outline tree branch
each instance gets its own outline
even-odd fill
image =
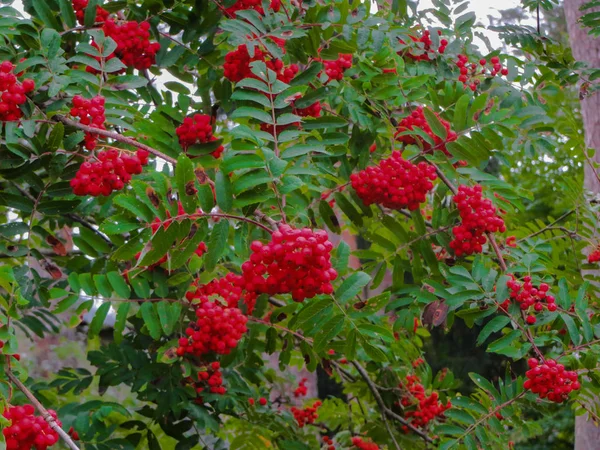
[[[154,155],[174,165],[177,163],[176,159],[165,154],[155,149],[132,138],[127,137],[115,132],[85,125],[61,115],[55,115],[54,118],[62,123],[82,130],[91,133],[110,138],[123,143],[145,150]]]
[[[28,388],[13,374],[11,370],[7,367],[5,372],[10,380],[27,398],[35,407],[50,426],[60,437],[71,450],[80,450],[78,446],[73,441],[71,437],[60,427],[55,419],[50,414],[46,408],[42,405]]]

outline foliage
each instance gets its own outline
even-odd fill
[[[473,40],[486,38],[465,2],[434,0],[435,10],[418,11],[415,2],[395,1],[376,10],[369,2],[268,2],[231,12],[235,2],[150,0],[131,2],[90,0],[78,18],[69,0],[25,0],[25,16],[9,4],[0,8],[0,61],[10,61],[35,82],[35,90],[21,106],[23,120],[3,123],[0,147],[0,331],[3,373],[17,375],[46,407],[55,408],[65,430],[74,427],[84,449],[319,448],[327,435],[338,448],[353,448],[353,436],[386,448],[498,448],[546,436],[548,414],[600,412],[592,400],[600,390],[596,369],[600,347],[594,269],[582,256],[596,246],[598,204],[582,189],[582,168],[588,159],[575,106],[579,95],[591,95],[599,70],[574,61],[569,49],[529,28],[510,24],[501,29],[509,51],[477,47]],[[250,288],[244,264],[257,251],[255,241],[276,243],[274,229],[284,222],[296,228],[328,229],[331,241],[332,294],[325,283],[314,298]],[[410,212],[365,204],[350,186],[350,176],[389,157],[393,150],[402,150],[402,158],[435,166],[438,178],[422,207]],[[177,352],[189,326],[203,316],[188,299],[204,304],[225,286],[242,293],[233,302],[248,319],[243,337],[229,349],[193,356]],[[26,362],[13,357],[24,345],[16,336],[40,339],[80,325],[87,312],[90,367],[63,368],[48,382],[29,379]],[[458,185],[479,186],[505,220],[508,232],[487,235],[482,253],[457,258],[449,245],[461,216],[452,197]],[[139,148],[150,152],[150,162],[123,187],[105,197],[76,196],[69,184],[85,160],[104,151],[132,152]],[[97,5],[126,21],[149,21],[151,35],[161,46],[150,69],[127,67],[120,42],[102,31]],[[440,351],[430,337],[450,331],[456,325],[473,330],[473,346],[495,355],[494,377],[488,380],[476,364],[461,370],[462,380],[439,365]],[[529,357],[554,359],[579,374],[580,387],[560,406],[523,389]],[[291,409],[312,407],[316,399],[294,399],[285,371],[291,368],[323,371],[341,386],[342,395],[323,398],[313,425],[299,426]],[[517,302],[507,304],[510,275],[549,285],[558,309],[537,311],[535,324],[528,323]],[[480,78],[474,89],[459,81],[458,54],[474,61],[499,57],[509,75]],[[105,130],[91,128],[69,115],[75,95],[105,97]],[[177,128],[195,113],[210,116],[214,134],[182,149]],[[223,74],[227,56],[245,44],[250,61],[243,78],[234,84]],[[451,407],[424,424],[412,421],[420,393]],[[422,105],[427,127],[398,130],[399,122]],[[221,374],[225,394],[208,389],[199,373]],[[2,378],[4,403],[24,404],[23,395],[5,388],[11,380]],[[315,281],[288,262],[284,280]],[[90,137],[98,140],[94,151],[83,148]],[[428,29],[431,45],[417,39]],[[583,92],[574,88],[582,80],[590,81]],[[128,401],[120,401],[114,391],[127,393]],[[232,281],[214,289],[213,280]],[[165,73],[173,79],[158,87]],[[538,2],[549,10],[556,2]]]

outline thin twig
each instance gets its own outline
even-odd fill
[[[29,389],[15,376],[11,370],[7,366],[6,372],[7,376],[10,380],[27,398],[35,407],[53,430],[57,433],[69,448],[73,450],[80,450],[78,446],[73,441],[69,435],[59,426],[56,420],[48,411],[37,399]]]

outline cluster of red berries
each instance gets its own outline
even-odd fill
[[[142,173],[142,167],[147,164],[149,152],[142,150],[137,150],[135,155],[120,155],[118,151],[113,149],[96,153],[97,161],[93,162],[86,161],[82,163],[74,178],[69,182],[74,194],[81,196],[87,195],[96,196],[102,195],[109,196],[113,191],[117,191],[123,189],[126,183],[130,181],[133,174],[138,174]]]
[[[198,285],[195,290],[187,291],[186,296],[187,300],[196,304],[202,304],[214,298],[221,305],[231,308],[237,308],[240,300],[243,294],[243,290],[241,286],[241,277],[233,273],[228,273],[225,277],[221,278],[215,279],[206,284]]]
[[[538,360],[531,357],[528,361],[528,365],[530,369],[526,373],[527,380],[524,383],[524,389],[530,390],[534,393],[538,394],[540,398],[548,398],[551,402],[562,403],[567,399],[571,391],[580,389],[580,384],[578,380],[578,374],[574,371],[566,371],[563,365],[551,359],[543,360]]]
[[[0,65],[0,122],[7,121],[18,121],[23,115],[19,106],[25,103],[27,99],[26,94],[32,92],[35,88],[35,83],[30,79],[26,79],[20,83],[16,77],[21,75],[13,73],[15,66],[9,61],[3,61]]]
[[[334,60],[324,60],[322,61],[324,68],[325,73],[328,77],[328,82],[334,80],[341,80],[345,71],[346,70],[352,67],[353,54],[345,54],[339,53],[338,59]]]
[[[595,250],[588,255],[588,262],[591,263],[597,262],[600,261],[600,248],[596,248]]]
[[[202,370],[198,372],[198,376],[199,384],[203,384],[208,387],[209,391],[212,393],[222,395],[226,393],[226,389],[223,385],[223,379],[222,374],[220,370],[220,362],[212,362],[205,367],[206,370]],[[207,389],[203,386],[197,386],[195,391],[199,394]]]
[[[80,25],[84,25],[85,10],[88,6],[89,0],[72,0],[73,8],[77,19]],[[106,10],[100,6],[96,6],[96,17],[95,19],[96,23],[101,23],[107,20],[110,13]]]
[[[379,450],[380,447],[376,444],[372,442],[368,442],[359,437],[356,436],[351,438],[352,445],[361,450]]]
[[[49,424],[43,417],[34,415],[35,411],[32,405],[27,404],[23,406],[11,406],[1,414],[12,423],[7,427],[2,430],[5,440],[7,450],[45,450],[56,443],[59,438],[57,433],[51,428]],[[62,425],[54,411],[48,410],[49,414],[53,417],[59,426]]]
[[[322,437],[322,440],[325,447],[325,450],[335,450],[335,446],[332,439],[328,436],[326,435]]]
[[[298,386],[294,391],[294,397],[298,398],[299,397],[303,397],[307,395],[307,389],[306,382],[308,381],[307,378],[302,378]]]
[[[176,133],[178,136],[180,145],[186,150],[189,146],[197,144],[203,144],[216,141],[217,139],[213,134],[212,121],[211,116],[202,114],[196,114],[192,117],[186,117],[181,125],[176,129]],[[224,150],[224,147],[221,145],[210,154],[215,158],[219,158]]]
[[[73,97],[73,106],[70,111],[71,116],[79,118],[81,124],[90,126],[105,130],[105,98],[99,94],[91,99],[86,99],[78,94]],[[92,150],[96,147],[98,135],[93,133],[86,132],[85,135],[84,145],[87,150]]]
[[[398,141],[407,145],[419,143],[425,153],[430,153],[435,150],[439,150],[448,156],[451,156],[446,147],[445,143],[455,141],[458,137],[456,133],[450,129],[450,123],[442,118],[436,113],[436,115],[441,123],[447,131],[446,139],[444,140],[434,134],[426,120],[423,106],[420,106],[408,116],[402,119],[399,123],[394,137]],[[415,128],[419,128],[429,136],[434,143],[433,145],[418,135],[404,133],[415,130]]]
[[[235,50],[228,53],[225,57],[225,61],[223,66],[224,70],[224,76],[235,84],[245,78],[257,78],[251,71],[250,63],[256,61],[264,61],[268,69],[273,70],[277,75],[277,79],[285,83],[289,83],[298,72],[299,69],[296,63],[286,67],[281,60],[271,58],[269,54],[259,48],[254,48],[254,55],[251,57],[245,44],[242,44]]]
[[[255,240],[250,246],[252,253],[249,260],[242,264],[242,269],[246,291],[273,295],[291,293],[294,301],[301,302],[307,298],[311,298],[319,294],[330,294],[334,291],[331,282],[337,278],[337,271],[331,266],[330,255],[333,245],[328,239],[327,233],[322,230],[314,231],[308,228],[295,229],[288,225],[281,225],[277,231],[273,232],[271,241],[267,245]]]
[[[476,63],[469,63],[467,55],[458,55],[458,60],[455,62],[460,71],[460,75],[458,79],[465,87],[467,84],[472,91],[476,90],[481,81],[480,77],[485,77],[489,76],[493,77],[499,74],[506,76],[509,70],[501,65],[500,60],[497,56],[490,58],[489,65],[487,60],[483,58],[479,60],[479,65]]]
[[[206,296],[197,307],[195,312],[197,320],[189,325],[185,331],[186,337],[179,338],[178,356],[189,354],[197,356],[202,356],[211,352],[219,354],[229,354],[232,349],[236,347],[238,342],[247,330],[247,319],[238,308],[227,307],[210,301]]]
[[[318,101],[307,107],[303,108],[299,108],[293,107],[293,113],[299,116],[304,117],[312,117],[316,118],[320,117],[322,109],[322,104]]]
[[[127,21],[120,24],[111,19],[107,19],[103,24],[102,29],[106,37],[110,37],[116,42],[117,46],[116,50],[106,59],[110,59],[116,56],[127,66],[140,70],[144,70],[150,68],[155,62],[156,53],[160,50],[160,44],[157,42],[150,42],[150,24],[146,22]],[[98,71],[90,66],[85,69],[91,73],[98,73]],[[96,43],[92,41],[92,46],[99,48]],[[101,60],[97,56],[96,60]]]
[[[302,428],[307,424],[313,424],[318,417],[318,415],[316,412],[322,404],[320,401],[316,401],[311,407],[307,407],[302,409],[294,407],[291,408],[291,411],[298,424],[299,427]]]
[[[436,418],[444,418],[444,412],[452,406],[450,400],[445,405],[440,402],[437,392],[433,392],[431,395],[427,396],[418,376],[414,375],[406,375],[406,385],[400,385],[408,392],[400,399],[400,404],[405,408],[416,408],[405,411],[405,417],[410,420],[411,425],[418,428],[422,428],[426,427],[428,423]],[[403,431],[407,434],[410,430],[407,426],[403,426]]]
[[[541,283],[537,288],[533,286],[530,276],[524,276],[522,284],[516,281],[511,274],[512,278],[508,280],[506,284],[510,291],[510,298],[506,300],[500,305],[502,309],[506,310],[510,303],[511,298],[518,302],[521,310],[526,311],[533,307],[533,313],[538,313],[543,311],[544,307],[551,312],[556,311],[557,307],[554,296],[548,294],[549,289],[549,285],[545,283]],[[526,317],[526,322],[531,325],[536,324],[536,318],[532,313]]]
[[[225,13],[230,17],[235,18],[236,16],[236,12],[242,10],[249,10],[251,9],[256,11],[263,16],[264,12],[261,0],[237,0],[233,5],[229,7],[224,9]],[[278,12],[281,6],[281,0],[271,0],[270,7],[273,11]]]
[[[404,52],[404,55],[416,61],[429,61],[431,56],[435,56],[436,50],[432,46],[433,44],[429,30],[425,30],[421,36],[419,37],[411,35],[410,38],[413,42],[420,44],[418,48],[423,52],[415,55],[410,49]],[[444,54],[448,43],[447,39],[441,39],[436,53]],[[442,34],[440,30],[438,30],[438,36]],[[401,39],[400,43],[404,43]]]
[[[261,406],[266,406],[268,402],[266,398],[262,397],[258,399],[258,401]],[[256,405],[255,404],[255,400],[253,398],[249,398],[248,403],[252,406]]]
[[[381,161],[377,166],[370,166],[363,170],[350,176],[351,185],[365,205],[378,204],[391,209],[400,209],[407,208],[412,211],[418,209],[420,204],[426,201],[426,196],[433,188],[432,181],[437,178],[435,168],[425,162],[413,163],[403,158],[400,152],[394,151],[390,157]]]
[[[490,200],[483,197],[481,184],[473,187],[462,185],[458,189],[458,193],[453,197],[453,201],[457,204],[458,210],[462,221],[460,225],[454,227],[452,231],[455,237],[449,244],[457,256],[468,255],[482,252],[482,246],[486,241],[485,232],[505,232],[506,228],[503,219],[497,215],[497,211]]]

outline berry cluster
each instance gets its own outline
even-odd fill
[[[400,385],[408,392],[400,399],[400,404],[405,408],[410,408],[415,407],[415,409],[407,410],[405,416],[414,427],[421,428],[426,427],[428,423],[436,418],[444,418],[444,412],[452,406],[450,400],[444,406],[439,400],[437,392],[433,392],[431,395],[427,396],[418,376],[414,375],[406,375],[406,385]],[[408,433],[410,430],[407,426],[403,426],[404,433]]]
[[[452,156],[446,148],[445,143],[455,141],[458,137],[456,133],[450,129],[450,123],[436,115],[441,123],[447,131],[446,139],[444,140],[434,134],[426,120],[424,113],[424,109],[421,105],[408,116],[402,119],[399,123],[394,137],[398,141],[407,145],[412,144],[419,144],[425,153],[430,153],[434,150],[439,150],[448,156]],[[434,143],[433,145],[418,135],[404,133],[415,130],[415,128],[419,128],[429,136]]]
[[[176,133],[178,136],[180,145],[186,150],[189,146],[197,144],[203,144],[216,141],[217,139],[213,134],[213,130],[211,122],[211,116],[202,114],[196,114],[192,117],[186,117],[181,125],[176,129]],[[224,150],[224,147],[221,145],[210,154],[215,158],[219,158]]]
[[[359,437],[356,436],[351,438],[352,445],[361,450],[379,450],[380,447],[376,444],[371,442],[368,442]]]
[[[434,56],[436,52],[435,48],[432,47],[433,44],[429,30],[425,30],[420,37],[414,36],[413,35],[409,36],[412,41],[418,44],[418,49],[422,51],[418,54],[414,54],[411,49],[408,50],[403,53],[407,57],[416,61],[430,61],[430,56]],[[448,41],[445,39],[441,39],[436,53],[442,54],[445,52]],[[440,30],[437,31],[438,35],[442,34]],[[404,42],[400,39],[400,43],[404,44]]]
[[[299,116],[304,117],[312,117],[316,118],[320,117],[322,109],[322,104],[318,101],[307,107],[303,108],[299,108],[293,107],[293,113]],[[297,122],[296,125],[300,125]]]
[[[353,54],[344,54],[340,53],[337,60],[324,60],[322,61],[326,75],[328,76],[328,82],[334,80],[341,80],[345,71],[346,70],[352,67]]]
[[[502,309],[506,310],[510,303],[511,298],[518,302],[521,310],[526,311],[533,307],[533,313],[538,313],[543,311],[544,307],[551,312],[556,311],[557,307],[554,296],[548,294],[549,289],[549,285],[545,283],[541,283],[537,288],[533,286],[530,276],[524,276],[522,284],[516,281],[511,274],[512,278],[508,280],[506,284],[510,291],[510,298],[506,300],[500,305]],[[526,319],[526,322],[531,325],[536,324],[536,318],[533,314],[529,314]]]
[[[475,91],[480,83],[482,77],[493,77],[499,74],[506,76],[509,70],[501,65],[500,60],[497,56],[492,57],[489,62],[483,58],[479,60],[479,65],[476,63],[469,63],[467,55],[458,55],[458,60],[455,62],[460,71],[460,75],[458,79],[466,88],[467,84],[471,90]]]
[[[123,189],[126,183],[130,181],[133,174],[138,174],[142,173],[142,166],[147,165],[149,152],[142,150],[137,150],[136,155],[120,155],[117,150],[112,149],[97,153],[96,157],[98,161],[92,162],[87,161],[82,163],[74,178],[70,182],[74,194],[81,196],[87,195],[96,196],[102,195],[109,196],[113,191],[117,191]]]
[[[198,372],[198,378],[200,386],[196,386],[196,392],[199,394],[206,390],[205,386],[207,386],[210,392],[221,395],[226,394],[226,389],[223,385],[223,378],[220,369],[220,362],[213,362],[204,367],[207,370],[202,370]]]
[[[364,203],[368,206],[372,204],[379,204],[387,208],[398,209],[407,208],[412,211],[418,209],[420,204],[426,201],[426,196],[433,188],[432,181],[437,178],[435,168],[425,162],[415,164],[404,159],[399,151],[394,151],[390,157],[381,161],[377,166],[370,166],[363,170],[350,176],[350,180],[353,188]]]
[[[195,304],[202,304],[212,300],[223,306],[231,308],[237,308],[240,300],[243,294],[243,290],[241,286],[241,277],[233,273],[228,273],[225,277],[213,280],[208,283],[197,286],[195,290],[189,291],[186,294],[187,300]]]
[[[266,406],[268,402],[266,398],[262,397],[261,396],[258,401],[261,406]],[[248,400],[250,405],[253,406],[255,405],[255,400],[252,398],[251,398]]]
[[[73,7],[77,20],[80,25],[84,25],[85,11],[88,5],[89,0],[72,0]],[[100,6],[96,6],[96,17],[95,19],[96,23],[101,23],[105,22],[108,18],[109,12]]]
[[[313,424],[318,417],[317,410],[322,404],[320,401],[316,401],[311,407],[307,407],[302,409],[294,407],[291,408],[291,411],[298,424],[299,427],[302,428],[307,424]]]
[[[473,187],[462,185],[458,187],[458,193],[453,197],[453,201],[457,204],[458,210],[462,221],[460,225],[454,227],[452,231],[455,237],[449,244],[457,256],[468,255],[482,252],[482,246],[486,241],[485,232],[505,232],[506,228],[503,220],[497,215],[497,211],[490,200],[482,197],[482,188],[479,184]]]
[[[235,50],[230,52],[225,56],[224,69],[224,76],[235,84],[245,78],[257,78],[251,71],[250,63],[256,61],[264,61],[268,69],[273,70],[277,75],[277,79],[285,83],[289,83],[298,72],[299,68],[295,63],[286,68],[281,60],[271,58],[269,54],[259,48],[254,48],[254,54],[251,58],[246,45],[242,44]]]
[[[265,293],[271,295],[291,293],[294,301],[301,302],[307,298],[311,298],[319,294],[330,294],[334,291],[331,282],[337,278],[337,271],[331,266],[330,255],[333,245],[328,239],[327,232],[320,230],[314,231],[308,228],[295,229],[288,225],[281,225],[278,230],[273,233],[271,242],[267,244],[256,241],[252,242],[251,247],[252,253],[249,260],[242,264],[242,269],[246,290],[250,292]]]
[[[596,248],[595,250],[588,255],[588,262],[591,263],[597,262],[600,261],[600,248]]]
[[[261,0],[237,0],[233,5],[223,10],[229,17],[236,18],[236,12],[242,10],[249,10],[251,9],[256,11],[263,16],[264,12]],[[281,0],[271,0],[270,9],[276,12],[280,11],[281,4]]]
[[[528,365],[530,369],[526,373],[527,380],[524,383],[524,389],[530,390],[534,393],[538,394],[540,398],[548,398],[551,402],[562,403],[567,399],[571,391],[580,389],[580,384],[578,380],[578,374],[574,371],[566,371],[563,365],[551,359],[543,360],[538,360],[534,358],[529,358]]]
[[[13,73],[15,67],[10,61],[3,61],[0,65],[0,122],[7,121],[18,121],[23,115],[19,106],[25,103],[27,99],[26,94],[32,92],[35,88],[35,83],[30,79],[25,79],[22,83],[17,80],[18,74]]]
[[[180,338],[177,353],[180,357],[186,354],[200,356],[213,352],[220,354],[229,354],[232,349],[236,347],[238,342],[247,330],[247,319],[238,308],[226,307],[212,302],[205,296],[196,309],[197,320],[191,323],[185,331],[187,337]]]
[[[298,386],[294,391],[294,397],[298,398],[299,397],[303,397],[307,395],[307,389],[306,382],[308,381],[307,378],[302,378]]]
[[[328,436],[326,435],[322,437],[322,438],[325,448],[325,450],[335,450],[335,446],[332,439]]]
[[[160,50],[160,44],[157,42],[150,42],[150,24],[146,22],[127,21],[120,24],[111,19],[107,19],[103,24],[102,29],[106,37],[110,37],[116,42],[117,46],[116,50],[106,59],[110,59],[116,56],[127,66],[140,70],[144,70],[150,68],[155,62],[156,53]],[[86,71],[93,73],[98,73],[97,69],[87,66]],[[92,46],[99,48],[96,43],[92,41]],[[96,59],[101,60],[97,56]]]
[[[32,405],[27,404],[23,406],[12,406],[3,412],[3,416],[12,423],[7,427],[2,430],[5,440],[7,450],[28,450],[32,449],[41,450],[45,450],[56,443],[59,439],[58,434],[54,431],[43,417],[34,415],[35,410]],[[62,425],[54,411],[49,410],[50,415],[55,419],[59,426]]]
[[[70,111],[71,116],[78,117],[81,124],[90,126],[105,130],[105,98],[99,94],[91,99],[86,99],[78,94],[73,97],[73,106]],[[84,145],[87,150],[92,150],[96,147],[98,135],[93,133],[86,132],[85,135]]]

